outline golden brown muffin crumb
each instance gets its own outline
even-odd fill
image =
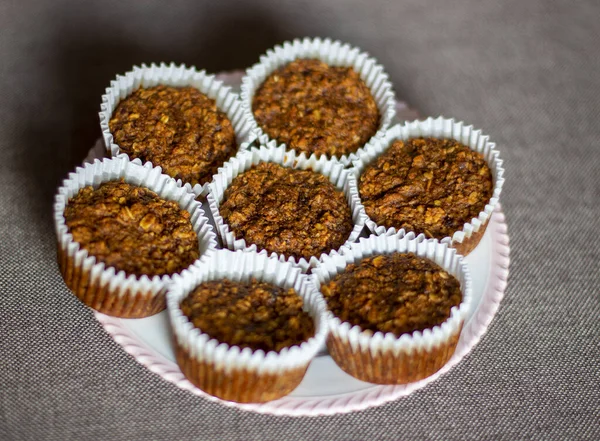
[[[194,326],[218,341],[243,348],[249,347],[254,350],[273,351],[279,352],[283,348],[298,345],[314,336],[315,330],[313,320],[308,313],[302,310],[303,301],[293,288],[285,289],[266,282],[260,282],[255,279],[244,282],[235,282],[225,279],[213,281],[203,282],[181,301],[182,313],[187,316]]]
[[[490,199],[493,192],[493,183],[490,168],[481,154],[452,139],[415,138],[405,141],[397,140],[380,156],[365,168],[359,180],[359,192],[367,213],[374,222],[387,228],[393,227],[397,229],[403,228],[407,231],[413,231],[417,234],[424,233],[427,237],[440,239],[451,236],[473,218],[478,216]]]
[[[220,214],[238,239],[243,237],[248,245],[256,244],[259,249],[280,253],[286,256],[302,257],[308,260],[312,256],[318,257],[322,254],[338,248],[347,240],[353,228],[352,215],[347,201],[343,192],[338,190],[324,175],[308,170],[296,170],[272,163],[260,163],[235,178],[225,192]]]
[[[352,67],[334,67],[313,59],[299,59],[279,68],[266,79],[256,92],[251,106],[258,125],[272,138],[299,152],[341,156],[354,152],[365,144],[377,131],[380,118],[378,109],[369,89]]]
[[[99,262],[103,262],[109,267],[124,271],[128,274],[153,276],[178,273],[192,264],[199,256],[198,239],[190,220],[190,215],[186,210],[182,210],[176,202],[161,199],[157,194],[145,188],[131,185],[121,181],[104,182],[96,190],[91,186],[85,187],[69,200],[64,213],[66,224],[75,241]]]
[[[349,264],[344,272],[337,275],[328,283],[322,286],[321,290],[332,313],[342,321],[358,326],[363,330],[390,332],[399,337],[403,334],[434,327],[443,323],[450,316],[451,308],[460,304],[462,296],[458,280],[429,259],[419,257],[409,253],[394,253],[387,255],[379,255],[363,259],[357,264]]]
[[[218,110],[214,101],[193,87],[172,87],[160,85],[152,88],[140,88],[120,102],[116,108],[109,123],[110,130],[114,137],[114,142],[133,159],[139,158],[143,161],[151,161],[153,165],[162,167],[164,172],[172,177],[194,185],[209,182],[222,164],[235,153],[237,146],[233,127],[225,113]]]

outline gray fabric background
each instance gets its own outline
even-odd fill
[[[597,0],[553,2],[538,0],[474,0],[458,3],[429,0],[252,2],[160,1],[130,3],[113,0],[89,4],[74,0],[40,2],[2,0],[0,10],[0,440],[283,439],[505,439],[600,439],[600,254],[598,250],[600,186],[600,4]],[[399,96],[426,115],[449,115],[483,128],[500,145],[507,169],[507,182],[502,198],[511,237],[511,274],[505,299],[486,336],[467,358],[442,379],[408,397],[378,408],[341,416],[310,418],[286,418],[257,415],[229,409],[186,393],[146,370],[119,348],[63,284],[56,265],[51,205],[55,188],[99,136],[97,117],[100,94],[113,76],[141,62],[174,60],[215,71],[247,67],[276,42],[304,35],[332,36],[369,50],[387,68]]]

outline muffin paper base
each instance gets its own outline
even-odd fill
[[[324,301],[306,275],[301,274],[300,268],[287,262],[281,262],[274,256],[241,251],[218,250],[209,259],[198,264],[170,287],[166,297],[176,350],[177,362],[188,380],[205,392],[222,399],[243,403],[251,402],[256,403],[277,399],[289,393],[300,383],[310,362],[324,343],[327,331],[327,325]],[[192,325],[180,309],[180,303],[199,283],[226,278],[233,281],[248,280],[252,277],[286,288],[294,288],[304,301],[303,309],[314,319],[315,335],[299,345],[284,348],[280,352],[245,349],[219,342]]]
[[[180,207],[191,214],[190,220],[197,235],[201,260],[205,259],[216,249],[216,237],[212,228],[195,198],[195,194],[177,185],[173,179],[161,173],[161,168],[152,168],[150,164],[143,166],[130,162],[125,156],[86,164],[70,174],[59,189],[55,198],[54,215],[58,247],[57,256],[61,273],[66,284],[77,297],[89,306],[105,314],[130,318],[138,318],[152,315],[164,309],[166,285],[172,282],[180,274],[150,277],[130,275],[99,262],[77,243],[69,232],[64,217],[64,210],[70,198],[77,194],[80,189],[90,185],[97,187],[101,183],[122,178],[129,184],[143,186],[155,192],[164,199],[176,201]]]
[[[278,373],[272,374],[245,369],[233,369],[229,370],[219,369],[211,363],[199,361],[175,341],[175,352],[177,362],[183,373],[190,382],[212,396],[228,401],[232,401],[240,403],[261,403],[271,401],[282,397],[293,391],[301,383],[309,364],[293,369],[287,369],[284,374]]]
[[[469,237],[465,236],[461,243],[457,241],[451,243],[452,248],[456,249],[458,254],[465,256],[469,254],[477,247],[484,235],[487,228],[489,219],[480,225],[479,231],[473,231]]]
[[[200,71],[193,67],[187,67],[183,65],[168,64],[161,63],[160,65],[152,64],[148,66],[143,64],[139,67],[135,65],[132,70],[116,77],[111,83],[102,97],[101,110],[99,114],[101,131],[105,146],[110,156],[126,155],[115,142],[109,127],[109,122],[115,109],[120,101],[124,99],[140,87],[153,87],[159,85],[166,85],[176,87],[192,86],[215,101],[218,109],[226,114],[232,124],[236,138],[238,150],[246,148],[245,143],[254,139],[251,122],[247,119],[237,95],[231,91],[230,87],[225,85],[213,75],[207,74],[204,70]],[[196,194],[204,196],[207,190],[207,183],[192,186],[187,184]]]
[[[339,367],[350,375],[363,381],[379,384],[404,384],[418,381],[432,375],[438,371],[446,364],[453,354],[460,336],[461,325],[458,331],[450,336],[448,340],[432,351],[418,350],[411,353],[401,352],[394,354],[390,352],[374,354],[369,350],[353,350],[346,340],[333,334],[327,338],[327,347],[331,356]]]
[[[286,42],[271,49],[264,55],[260,57],[260,62],[248,69],[247,74],[242,80],[241,97],[242,103],[247,120],[251,122],[254,132],[263,145],[272,140],[260,127],[254,117],[252,110],[252,102],[256,91],[268,76],[277,69],[297,59],[305,58],[318,59],[332,66],[348,66],[353,68],[360,76],[370,90],[379,110],[380,120],[378,130],[371,139],[380,138],[391,123],[396,113],[394,94],[388,76],[377,62],[366,53],[341,42],[317,38],[307,38]],[[348,167],[357,157],[360,147],[356,152],[343,156],[329,158],[338,160]]]
[[[328,160],[323,156],[318,159],[313,156],[307,159],[304,155],[297,156],[294,152],[287,152],[284,146],[276,146],[276,142],[272,141],[267,145],[241,152],[226,162],[209,186],[209,192],[207,199],[218,233],[224,247],[233,250],[244,249],[268,254],[266,250],[259,250],[255,244],[249,244],[243,239],[238,239],[219,213],[219,207],[223,200],[226,189],[235,177],[241,174],[260,162],[271,162],[295,169],[310,170],[324,175],[335,185],[338,190],[343,191],[351,211],[354,227],[344,244],[348,244],[355,241],[361,234],[367,218],[362,205],[359,201],[355,177],[341,163]],[[281,261],[288,261],[298,265],[305,271],[317,264],[320,256],[312,256],[308,262],[305,258],[296,259],[292,257],[287,258],[282,254],[271,253],[278,256]]]
[[[151,291],[140,291],[134,294],[126,291],[119,297],[111,290],[107,284],[102,285],[91,280],[90,273],[82,270],[68,254],[64,253],[62,249],[58,248],[58,257],[59,267],[65,283],[74,294],[86,305],[98,311],[112,316],[124,318],[141,318],[153,315],[165,309],[166,305],[164,291],[157,295]]]
[[[431,118],[421,121],[414,121],[396,125],[389,129],[383,138],[371,142],[358,154],[359,158],[353,163],[357,181],[360,182],[360,176],[367,166],[385,151],[396,139],[405,140],[418,137],[450,138],[456,140],[482,154],[491,170],[493,183],[493,190],[491,198],[482,211],[476,217],[465,223],[462,229],[457,231],[450,237],[443,238],[440,242],[450,244],[451,246],[460,250],[461,254],[466,255],[474,249],[483,235],[487,223],[499,201],[500,194],[504,183],[504,173],[503,162],[500,158],[494,142],[489,142],[489,137],[478,130],[461,122],[457,122],[453,119],[439,117],[435,119]],[[389,228],[379,225],[370,218],[365,222],[368,229],[376,235],[391,235],[398,234],[402,235],[406,233],[403,229]]]
[[[348,264],[357,263],[365,257],[396,252],[410,252],[433,261],[459,280],[463,297],[459,306],[452,308],[448,319],[438,326],[398,337],[391,333],[364,331],[358,326],[354,326],[347,322],[343,322],[330,311],[328,313],[330,333],[328,337],[327,344],[331,356],[338,365],[349,374],[361,380],[379,384],[403,384],[420,380],[434,374],[450,359],[457,344],[463,324],[471,307],[472,297],[470,276],[461,256],[452,248],[433,240],[424,241],[422,237],[412,239],[395,236],[372,236],[359,242],[343,247],[338,255],[328,256],[313,270],[311,278],[317,287],[329,282],[336,275],[342,272]]]

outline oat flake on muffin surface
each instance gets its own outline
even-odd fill
[[[313,59],[297,59],[278,69],[266,78],[253,97],[252,108],[255,119],[263,131],[278,142],[287,144],[287,148],[306,153],[339,157],[354,152],[364,145],[378,130],[380,115],[375,101],[369,89],[359,75],[350,67],[330,66],[321,61]]]

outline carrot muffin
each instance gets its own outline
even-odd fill
[[[255,119],[264,132],[280,143],[285,143],[289,149],[310,154],[337,156],[347,155],[359,149],[377,132],[380,118],[376,103],[369,89],[357,73],[350,67],[335,67],[314,59],[298,59],[278,69],[266,78],[254,95],[252,109]]]
[[[396,253],[386,255],[378,255],[363,259],[359,263],[348,265],[343,272],[337,275],[321,288],[329,309],[340,320],[373,332],[392,333],[398,337],[404,334],[432,328],[442,323],[450,317],[451,308],[460,304],[462,297],[459,281],[431,260],[408,253]]]
[[[162,167],[163,171],[172,177],[194,185],[209,182],[225,160],[234,154],[237,148],[235,133],[231,122],[224,112],[219,111],[214,100],[192,87],[173,87],[161,85],[150,88],[140,88],[118,103],[109,122],[109,127],[115,142],[123,152],[133,159],[138,158],[144,161],[151,161],[153,165]]]
[[[118,271],[123,270],[126,274],[154,276],[170,275],[181,271],[191,265],[199,256],[198,238],[190,220],[190,214],[180,208],[176,202],[164,200],[148,189],[128,184],[122,180],[105,182],[95,189],[91,186],[83,188],[69,200],[64,212],[67,227],[76,242],[99,262],[103,262],[109,267],[113,267]]]
[[[359,191],[362,202],[369,217],[379,225],[412,231],[418,234],[423,233],[429,238],[442,239],[452,235],[483,210],[493,194],[493,181],[490,168],[481,154],[453,139],[415,138],[404,141],[398,139],[381,155],[367,166],[362,173],[359,180]]]
[[[313,171],[293,169],[269,162],[262,162],[234,178],[224,194],[224,199],[219,209],[224,221],[238,239],[244,239],[248,245],[255,244],[260,249],[279,253],[289,257],[309,259],[338,248],[347,240],[353,229],[352,214],[344,193],[336,188],[326,177]]]
[[[234,346],[267,352],[272,351],[278,352],[283,348],[299,345],[315,335],[315,326],[313,320],[307,312],[303,311],[303,301],[293,288],[286,289],[266,282],[258,281],[254,278],[245,282],[234,282],[226,279],[203,282],[182,300],[180,306],[183,313],[195,327],[219,342]]]

